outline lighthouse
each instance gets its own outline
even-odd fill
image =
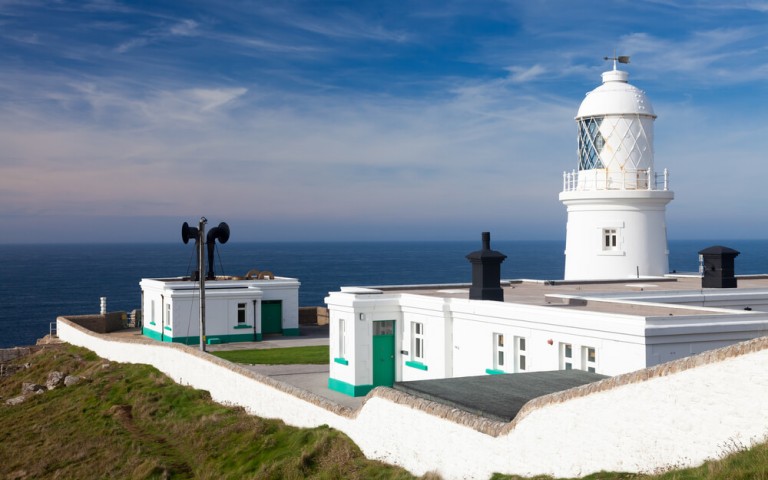
[[[613,59],[613,69],[602,74],[602,85],[588,93],[582,103],[575,118],[578,128],[578,169],[563,174],[563,189],[558,198],[567,208],[565,264],[564,280],[616,279],[661,276],[669,272],[665,215],[667,204],[675,197],[668,187],[668,173],[666,169],[659,171],[654,167],[653,126],[656,115],[644,91],[628,83],[628,73],[617,69],[617,63],[629,63],[629,57],[617,57]]]

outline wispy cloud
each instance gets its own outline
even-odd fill
[[[407,41],[412,37],[408,32],[389,29],[382,25],[360,17],[349,12],[340,12],[329,23],[328,19],[318,19],[305,16],[297,18],[286,17],[291,26],[310,32],[329,37],[352,40],[359,39],[401,43]]]
[[[528,67],[511,66],[506,68],[510,73],[509,79],[514,83],[525,83],[536,79],[547,72],[546,68],[539,64]]]
[[[693,32],[685,38],[677,40],[661,38],[647,33],[636,33],[625,36],[621,41],[622,48],[626,51],[643,58],[644,65],[650,67],[648,70],[657,72],[663,76],[671,73],[682,74],[693,84],[744,83],[766,78],[762,67],[768,62],[768,49],[755,47],[764,41],[768,41],[768,30],[745,27],[743,28],[723,28]]]
[[[188,19],[183,19],[175,23],[153,28],[144,32],[138,37],[129,39],[121,43],[115,48],[115,52],[120,53],[125,53],[133,49],[142,47],[173,37],[189,37],[199,35],[199,25],[196,21]]]

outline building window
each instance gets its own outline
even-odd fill
[[[163,323],[164,326],[170,326],[171,324],[171,306],[169,303],[165,305],[166,309],[166,312],[165,317]]]
[[[339,327],[338,337],[339,341],[338,346],[338,358],[345,358],[346,353],[345,350],[345,345],[346,341],[345,336],[345,319],[339,319]]]
[[[494,333],[493,335],[494,355],[493,368],[497,370],[504,370],[505,363],[504,350],[504,335],[500,333]]]
[[[240,324],[245,324],[246,320],[246,310],[247,304],[245,303],[238,303],[237,306],[237,323]]]
[[[593,347],[582,347],[583,366],[585,366],[585,370],[592,373],[596,373],[596,365],[597,361],[596,356],[596,349]]]
[[[156,323],[156,307],[155,300],[151,300],[150,317],[150,324],[155,325]]]
[[[571,370],[574,368],[573,357],[573,349],[571,344],[561,343],[560,346],[560,370]]]
[[[603,250],[613,250],[617,249],[618,244],[617,239],[617,229],[603,229],[603,243],[602,241],[603,246]]]
[[[517,372],[522,372],[527,370],[527,360],[526,339],[523,337],[515,337],[515,348],[516,352],[515,363],[516,361],[515,370]]]
[[[417,323],[413,322],[412,325],[412,355],[414,360],[420,361],[424,361],[424,327],[422,323]]]

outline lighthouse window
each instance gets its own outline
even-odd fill
[[[246,308],[247,304],[245,303],[238,303],[238,305],[237,320],[238,324],[244,324],[246,320]]]
[[[603,229],[603,250],[613,250],[617,248],[617,229]]]
[[[579,132],[578,139],[579,170],[587,170],[591,169],[604,168],[599,155],[603,148],[605,142],[600,132],[600,125],[603,118],[588,118],[578,121],[578,127]]]

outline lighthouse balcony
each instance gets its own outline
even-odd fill
[[[665,191],[669,190],[669,177],[667,168],[660,173],[649,169],[626,171],[611,171],[607,169],[593,169],[568,172],[563,172],[563,192],[582,191],[617,190],[638,190]]]

